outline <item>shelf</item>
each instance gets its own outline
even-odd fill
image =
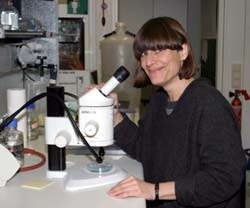
[[[23,40],[35,38],[49,37],[53,37],[54,35],[54,33],[43,31],[22,31],[18,30],[14,31],[10,30],[1,31],[3,32],[3,35],[0,35],[0,43],[6,43],[21,42]]]
[[[38,32],[34,31],[13,31],[7,30],[3,33],[5,34],[5,39],[8,38],[15,38],[28,39],[38,37],[42,37],[46,36],[46,33],[43,31],[36,31]]]
[[[20,69],[10,69],[8,70],[0,70],[0,78],[4,77],[5,76],[17,73],[21,72],[20,71]]]
[[[71,41],[59,41],[59,44],[79,44],[81,42],[79,41],[75,42]]]

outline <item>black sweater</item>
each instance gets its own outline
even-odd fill
[[[131,156],[142,163],[144,170],[144,179],[148,182],[160,182],[175,181],[175,190],[177,200],[171,201],[164,200],[147,202],[148,207],[160,207],[164,208],[183,207],[240,208],[240,188],[243,182],[246,159],[242,148],[240,132],[229,103],[216,89],[200,79],[197,79],[188,86],[178,101],[173,111],[170,115],[166,114],[167,93],[161,89],[156,92],[152,97],[147,111],[144,116],[139,122],[138,127],[125,116],[124,120],[115,127],[115,137],[117,144]]]

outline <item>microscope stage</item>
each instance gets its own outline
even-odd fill
[[[68,170],[68,173],[65,179],[65,189],[69,191],[74,191],[103,186],[119,182],[120,181],[127,177],[127,172],[118,166],[110,163],[108,165],[109,169],[110,170],[103,168],[101,163],[101,168],[99,171],[91,169],[89,167],[93,168],[92,164],[90,164],[86,166],[80,165],[76,165]]]

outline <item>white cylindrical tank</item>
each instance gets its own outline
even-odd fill
[[[100,43],[101,55],[101,65],[102,69],[101,72],[102,81],[105,82],[111,77],[115,70],[121,66],[124,66],[131,73],[127,80],[116,88],[115,92],[117,92],[119,97],[119,101],[121,105],[121,109],[126,110],[126,108],[129,112],[134,111],[138,112],[139,107],[140,103],[141,93],[140,89],[134,88],[133,85],[135,70],[138,65],[138,63],[134,56],[133,47],[134,35],[128,32],[127,29],[126,24],[122,22],[118,22],[116,25],[116,30],[110,34],[105,37]]]

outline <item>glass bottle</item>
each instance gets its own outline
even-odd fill
[[[26,110],[27,114],[27,140],[30,141],[38,139],[39,133],[39,131],[38,126],[39,128],[38,121],[38,117],[35,110],[35,104],[33,103],[29,105]]]
[[[17,120],[15,119],[13,119],[8,125],[6,129],[6,136],[5,141],[6,147],[16,158],[20,164],[22,166],[24,162],[24,149],[23,138],[23,134],[21,131],[17,130]]]
[[[13,5],[13,4],[12,0],[6,0],[6,1],[3,7],[2,7],[0,15],[1,19],[1,24],[4,30],[18,30],[19,26],[18,21],[19,15],[17,10]]]

